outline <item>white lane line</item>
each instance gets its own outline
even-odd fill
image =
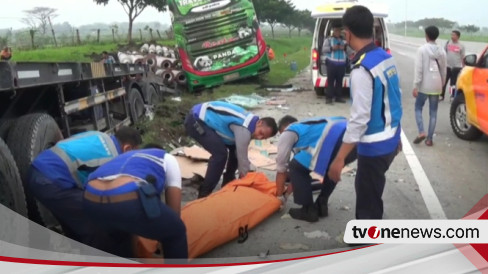
[[[447,218],[439,200],[421,164],[404,132],[402,130],[401,139],[402,137],[403,152],[405,156],[416,181],[431,218],[432,219],[447,219]]]

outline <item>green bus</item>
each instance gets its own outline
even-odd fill
[[[257,75],[269,71],[269,63],[266,50],[266,45],[262,35],[253,5],[251,0],[168,0],[168,5],[171,12],[173,29],[183,69],[187,75],[189,91],[197,91],[221,85],[224,83]]]

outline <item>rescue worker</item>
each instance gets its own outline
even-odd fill
[[[268,43],[266,47],[267,49],[268,55],[268,59],[271,61],[275,59],[275,53],[274,51]]]
[[[164,258],[179,259],[186,259],[188,255],[188,248],[185,225],[180,218],[181,204],[181,174],[176,158],[161,149],[153,148],[133,151],[121,155],[100,167],[90,175],[83,198],[83,207],[86,213],[92,221],[102,226],[109,231],[120,231],[132,235],[137,235],[150,239],[158,240],[162,245]],[[161,201],[160,194],[165,191],[165,204]],[[116,242],[108,243],[113,246],[119,244]],[[128,257],[130,253],[121,255]],[[123,251],[119,250],[117,256]]]
[[[128,127],[122,127],[112,136],[96,131],[91,131],[75,135],[58,143],[50,149],[44,151],[35,158],[31,165],[30,174],[27,184],[28,189],[38,201],[51,211],[62,227],[64,234],[72,239],[92,246],[98,236],[96,232],[96,226],[89,221],[82,209],[82,201],[83,191],[89,174],[97,168],[122,153],[136,148],[143,142],[138,130]],[[93,246],[97,248],[104,249],[100,246]]]
[[[244,177],[250,169],[250,163],[248,157],[248,149],[251,139],[256,139],[260,140],[269,138],[277,134],[277,124],[273,118],[261,118],[236,105],[224,102],[216,101],[196,104],[187,116],[184,123],[187,134],[194,139],[200,144],[212,155],[209,161],[207,170],[204,181],[200,187],[199,191],[198,198],[202,198],[210,195],[218,183],[225,167],[226,171],[223,177],[222,186],[234,180],[237,168],[239,171],[239,177]]]
[[[348,9],[343,16],[343,22],[346,33],[346,41],[357,53],[352,61],[353,67],[351,74],[351,94],[352,100],[351,115],[340,150],[329,168],[328,177],[335,182],[339,182],[341,178],[341,172],[345,164],[345,160],[351,151],[357,149],[358,156],[357,169],[357,175],[355,179],[356,201],[356,219],[383,219],[383,205],[382,196],[386,181],[385,175],[398,152],[401,147],[401,139],[402,97],[398,72],[394,58],[389,54],[374,44],[373,39],[374,16],[369,9],[363,6],[357,5]]]
[[[276,185],[277,185],[277,195],[284,205],[290,192],[289,188],[285,194],[284,186],[288,176],[287,169],[292,186],[294,198],[294,202],[302,206],[302,208],[293,208],[289,210],[290,216],[295,219],[311,222],[316,222],[320,217],[328,217],[328,200],[336,185],[333,181],[328,178],[327,171],[332,160],[337,153],[342,142],[341,140],[346,128],[347,120],[342,117],[317,117],[297,122],[297,119],[288,115],[279,120],[279,130],[281,134],[279,140],[278,145]],[[324,177],[321,191],[315,202],[313,201],[312,184],[313,179],[310,174],[313,171]],[[345,161],[348,164],[356,160],[356,153],[353,149]],[[293,159],[289,162],[291,152],[295,153]]]

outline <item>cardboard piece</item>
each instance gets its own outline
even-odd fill
[[[195,161],[186,157],[182,156],[175,156],[178,162],[180,169],[181,173],[181,177],[184,179],[189,179],[193,178],[195,174],[204,177],[207,169],[208,164],[205,162],[199,161]]]
[[[318,173],[312,172],[311,175],[312,179],[314,180],[321,181],[322,183],[323,179],[323,176],[319,175]],[[348,173],[354,169],[348,166],[345,166],[342,171],[341,174],[345,174]]]
[[[276,161],[267,157],[264,155],[259,151],[254,149],[250,149],[248,153],[248,157],[251,163],[257,168],[272,168],[272,166],[274,166],[274,170],[276,170]]]
[[[252,140],[249,147],[250,149],[254,149],[260,151],[266,151],[268,155],[269,154],[276,154],[278,153],[278,149],[277,146],[272,144],[270,140]]]
[[[211,155],[209,152],[202,148],[195,145],[191,147],[184,147],[183,150],[184,155],[192,159],[197,160],[202,160],[207,161],[210,159]]]
[[[267,100],[266,105],[286,105],[287,103],[288,102],[284,99],[273,99],[268,101]]]

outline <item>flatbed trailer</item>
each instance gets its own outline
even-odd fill
[[[44,224],[43,209],[25,189],[25,184],[31,162],[42,151],[49,148],[64,138],[86,131],[94,130],[112,133],[122,126],[133,124],[144,118],[148,110],[162,99],[163,92],[167,92],[167,89],[146,65],[138,64],[69,63],[0,62],[0,203],[40,224]]]

